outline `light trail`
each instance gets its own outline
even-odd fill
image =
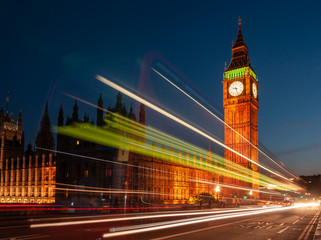
[[[37,149],[67,155],[75,157],[90,159],[90,160],[106,162],[116,164],[144,169],[146,169],[152,171],[156,171],[161,173],[165,173],[178,176],[173,172],[170,172],[162,170],[155,169],[147,167],[144,167],[126,163],[117,162],[110,160],[93,157],[82,155],[71,153],[56,150],[37,147],[35,148]],[[244,190],[249,190],[256,191],[272,195],[279,195],[279,193],[269,191],[258,190],[246,188],[234,185],[228,185],[220,183],[214,183],[206,182],[209,184],[214,185],[218,185],[223,186],[229,188]],[[188,177],[186,178],[193,179],[191,180],[197,182],[201,179],[190,176],[181,174],[179,176],[184,177]],[[169,194],[161,193],[161,194],[153,192],[151,193],[147,192],[143,192],[143,193],[150,194],[166,195],[175,196],[179,196],[181,195],[173,194]],[[66,190],[70,191],[73,189],[65,188],[63,189]],[[125,190],[124,193],[126,193]]]
[[[247,139],[245,137],[235,130],[229,125],[224,121],[213,113],[207,108],[179,87],[162,74],[155,69],[153,68],[151,68],[151,69],[164,79],[173,86],[194,102],[203,109],[207,112],[212,116],[229,128],[235,133],[243,139],[269,159],[278,166],[282,169],[289,173],[291,175],[298,179],[298,177],[286,169],[270,157],[266,154],[263,151],[253,144]],[[289,179],[287,180],[293,182],[291,181],[293,180]]]
[[[161,214],[157,215],[153,214],[141,216],[125,217],[116,218],[102,219],[89,220],[75,221],[62,222],[52,223],[46,223],[32,224],[31,223],[30,228],[55,227],[62,226],[76,225],[87,224],[90,224],[108,222],[126,221],[144,219],[154,219],[158,218],[175,217],[179,217],[189,215],[203,215],[214,214],[223,213],[236,212],[253,211],[257,210],[256,208],[254,209],[248,209],[226,210],[217,211],[197,212],[193,212],[195,211],[180,213]]]
[[[283,207],[267,209],[240,213],[220,214],[216,216],[210,217],[195,218],[186,220],[179,220],[171,221],[160,223],[155,223],[153,227],[152,224],[144,224],[133,226],[117,228],[112,228],[110,233],[106,233],[102,236],[105,238],[108,238],[128,235],[133,234],[148,232],[152,231],[165,229],[195,224],[223,219],[227,219],[231,218],[248,216],[255,215],[263,213],[268,213],[298,208],[303,206],[294,206],[292,207]],[[308,204],[304,206],[310,206]],[[119,230],[120,232],[116,232]]]
[[[214,172],[216,174],[233,177],[237,176],[244,181],[255,181],[260,183],[263,185],[271,185],[268,183],[273,183],[278,186],[279,189],[284,190],[289,190],[291,189],[281,188],[283,184],[263,175],[240,166],[228,160],[223,159],[224,165],[228,164],[228,167],[237,171],[235,172],[231,171],[226,168],[216,166],[216,163],[211,165],[202,161],[201,158],[206,159],[208,154],[205,150],[175,138],[154,128],[137,123],[126,118],[110,112],[116,119],[117,124],[117,128],[122,128],[119,130],[124,131],[142,138],[154,139],[154,137],[166,139],[173,139],[172,144],[175,140],[175,149],[177,142],[180,143],[185,147],[186,152],[193,152],[195,157],[195,150],[200,154],[199,161],[196,161],[180,156],[160,150],[155,149],[155,147],[150,148],[140,144],[136,144],[132,142],[124,141],[127,144],[135,145],[135,146],[149,151],[138,151],[138,153],[147,154],[148,152],[151,157],[157,152],[160,158],[164,158],[164,155],[170,156],[169,161],[173,161],[172,157],[177,158],[184,161],[183,165],[188,162],[187,166],[194,164],[202,166],[196,168],[210,172]],[[117,136],[115,133],[108,133],[108,136],[101,130],[88,126],[80,127],[73,130],[74,127],[68,130],[68,127],[58,128],[59,132],[89,141],[93,141],[100,144],[106,145],[107,142],[102,142],[101,138],[98,140],[92,136],[105,135],[102,139],[109,139],[116,138],[108,142],[112,147],[123,148],[128,148],[128,146],[119,145],[115,145],[116,142],[121,140],[124,136],[122,135]],[[74,98],[91,106],[95,106],[94,104],[69,94],[65,93],[68,97]],[[214,155],[213,159],[216,161],[222,158],[221,157]],[[252,174],[257,175],[252,178],[247,176]],[[109,120],[105,120],[111,122],[108,124],[116,124]],[[84,128],[88,132],[85,135]],[[95,131],[90,135],[90,131]],[[139,149],[133,148],[134,151]],[[208,167],[213,170],[209,171]],[[242,172],[243,174],[236,173],[238,172]],[[163,144],[168,145],[164,141]],[[143,131],[140,129],[146,129]],[[192,148],[193,151],[189,150]]]
[[[118,85],[103,77],[97,74],[96,78],[100,81],[113,88],[121,92],[131,98],[145,105],[163,115],[184,126],[193,131],[223,147],[256,165],[269,172],[286,180],[291,182],[292,181],[278,173],[271,170],[266,167],[259,164],[247,157],[241,154],[235,150],[227,146],[209,135],[201,131],[188,123],[187,123],[175,116],[169,113],[149,102],[138,96]]]
[[[268,182],[266,182],[256,179],[231,171],[227,169],[218,167],[214,165],[215,166],[208,164],[204,163],[200,163],[201,164],[205,167],[209,167],[211,168],[218,169],[221,171],[226,172],[233,175],[237,176],[244,181],[247,181],[241,178],[243,178],[247,179],[251,182],[255,181],[256,182],[263,184],[268,185]],[[160,153],[160,154],[176,156],[171,154],[163,152],[159,150],[148,147],[141,145],[136,144],[131,142],[125,142],[132,145],[138,146],[145,149]],[[191,160],[186,158],[187,157],[180,157],[180,159],[187,161],[192,162],[196,164],[200,164],[199,163]],[[281,189],[284,190],[288,190],[285,188]],[[279,188],[281,188],[280,185]]]
[[[30,222],[38,222],[50,220],[50,221],[57,220],[68,220],[72,219],[91,218],[99,218],[108,217],[110,218],[115,217],[119,217],[119,214],[107,214],[103,215],[94,215],[82,216],[62,217],[58,217],[52,218],[54,217],[46,218],[38,218],[34,219],[32,218],[27,220]],[[164,214],[183,213],[187,214],[191,212],[191,211],[185,210],[178,210],[172,211],[174,210],[170,211],[165,211],[161,213]],[[138,215],[142,215],[146,216],[147,213],[143,212],[144,213],[130,213],[122,214],[122,216],[128,216],[133,215],[137,216]],[[149,215],[154,215],[156,216],[160,214],[159,212],[148,212]],[[193,210],[192,212],[205,212],[205,210]],[[262,208],[262,206],[257,206],[257,208]]]

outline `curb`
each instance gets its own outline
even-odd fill
[[[318,222],[316,230],[314,236],[313,240],[321,240],[321,217],[320,217]]]

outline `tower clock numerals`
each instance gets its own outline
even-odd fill
[[[229,91],[230,95],[235,96],[236,96],[240,95],[243,91],[244,87],[243,83],[239,81],[236,81],[232,83],[229,87]]]
[[[257,98],[258,93],[256,84],[254,83],[252,83],[252,91],[254,98]]]

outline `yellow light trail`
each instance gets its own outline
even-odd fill
[[[251,181],[253,180],[262,183],[262,185],[272,185],[270,183],[274,183],[273,185],[277,185],[279,189],[288,190],[284,188],[279,188],[283,184],[261,174],[260,179],[264,178],[269,182],[260,181],[248,177],[245,175],[251,175],[252,170],[241,167],[234,163],[228,160],[225,160],[224,165],[228,164],[230,169],[231,167],[238,172],[240,171],[245,174],[241,174],[213,165],[206,164],[199,159],[199,161],[193,161],[188,158],[167,153],[163,150],[158,150],[154,147],[150,148],[127,141],[121,140],[124,136],[123,135],[117,136],[112,132],[101,132],[106,128],[93,128],[91,125],[81,124],[76,126],[70,127],[61,127],[57,130],[61,133],[91,141],[101,144],[107,144],[102,142],[99,139],[98,143],[93,136],[98,135],[104,139],[116,139],[109,142],[110,146],[123,148],[124,147],[127,149],[129,145],[115,145],[116,142],[123,141],[127,144],[134,145],[146,150],[143,154],[149,153],[158,154],[162,159],[165,155],[174,157],[189,163],[198,165],[196,167],[202,170],[208,171],[205,167],[209,168],[219,174],[231,174],[244,180],[246,178]],[[110,120],[104,120],[110,123],[106,125],[113,125],[118,129],[126,132],[130,135],[137,136],[144,138],[154,139],[154,137],[162,139],[172,139],[172,142],[176,148],[177,143],[183,147],[184,151],[188,152],[195,151],[199,153],[204,159],[207,159],[206,155],[206,151],[200,148],[173,137],[149,126],[143,125],[114,113],[109,112],[114,118],[115,123]],[[90,105],[91,107],[96,105],[76,97],[69,94],[65,94],[71,97]],[[214,155],[215,162],[216,161],[222,158]],[[255,172],[254,173],[259,179],[259,174]],[[167,145],[167,141],[163,141],[163,144]],[[83,129],[87,129],[85,134]],[[133,148],[134,151],[139,149]],[[89,134],[91,130],[93,134]],[[101,135],[106,134],[108,135]]]
[[[135,167],[143,169],[165,173],[177,176],[174,172],[170,172],[162,170],[155,169],[147,167],[143,167],[131,164],[125,163],[117,162],[110,160],[93,157],[82,155],[71,153],[55,150],[38,147],[36,147],[37,149],[56,153],[63,154],[76,157],[89,159],[92,160],[106,162],[121,165]],[[213,183],[205,181],[199,178],[192,177],[187,175],[180,174],[179,176],[186,177],[190,179],[192,181],[199,182],[201,181],[208,184],[214,185],[218,185],[229,188],[244,190],[252,190],[252,191],[265,193],[271,195],[280,195],[279,193],[270,191],[258,190],[242,187],[233,185],[229,185],[220,183]],[[61,185],[77,187],[81,187],[81,185],[73,185],[67,184],[57,183],[57,185]],[[59,190],[65,190],[72,191],[72,189],[68,188],[59,188]],[[181,195],[169,194],[159,194],[162,195],[179,196]],[[126,193],[126,191],[121,192],[119,188],[115,190],[119,193]],[[148,192],[138,192],[140,193],[153,194],[158,194],[153,192],[152,193]],[[96,187],[91,187],[85,186],[88,188],[95,188],[96,190]],[[102,188],[98,188],[102,190],[104,189]],[[90,189],[86,191],[90,192]]]
[[[280,174],[271,170],[264,166],[254,161],[238,152],[222,143],[209,135],[196,128],[188,123],[187,123],[175,116],[169,113],[149,102],[118,85],[103,77],[97,74],[96,78],[100,81],[113,88],[121,92],[131,98],[145,105],[163,115],[182,125],[195,132],[217,144],[240,156],[254,164],[269,172],[286,180],[291,182],[291,180]]]

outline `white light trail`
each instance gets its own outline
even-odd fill
[[[75,96],[68,93],[63,93],[67,96],[82,102],[90,106],[94,107],[98,107],[98,108],[111,114],[115,114],[114,113],[109,111],[109,110],[102,108],[97,105],[94,104]],[[235,175],[240,175],[235,172],[231,171],[227,171],[229,170],[223,168],[219,168],[215,166],[209,165],[202,163],[202,164],[212,168],[216,168],[222,171],[228,172]],[[167,136],[167,138],[170,137],[173,139],[173,140],[178,141],[184,143],[184,142],[176,138],[171,137],[171,136]],[[187,161],[193,162],[191,160],[183,157],[180,158],[187,160],[185,161]],[[226,186],[232,188],[236,189],[239,187],[233,186]],[[144,148],[148,148],[145,146],[140,145],[140,147]],[[249,178],[244,175],[241,176],[249,179],[251,178]],[[259,182],[265,183],[265,184],[267,183],[261,180]],[[157,132],[158,133],[160,132],[153,129],[152,130]],[[259,180],[253,179],[250,180],[258,181]],[[265,192],[265,193],[274,195],[271,193]],[[120,116],[120,117],[125,119],[125,118]],[[126,142],[132,144],[134,143]],[[158,151],[156,150],[152,149],[154,150],[152,151]],[[286,190],[288,189],[284,189],[282,190]],[[262,190],[259,191],[263,192]],[[184,176],[186,175],[181,175]],[[191,176],[186,176],[189,177]],[[164,195],[166,194],[161,194]],[[169,153],[168,155],[170,155]],[[106,159],[105,161],[107,161]],[[124,162],[123,164],[125,164]],[[241,189],[240,187],[239,189]]]
[[[289,181],[291,181],[289,179],[278,173],[271,170],[266,167],[259,164],[247,157],[243,155],[231,148],[222,143],[214,138],[182,120],[158,107],[142,98],[138,96],[118,85],[103,77],[99,75],[95,76],[98,80],[115,89],[143,104],[163,115],[184,126],[191,130],[212,141],[221,146],[251,162],[252,163],[273,174]]]
[[[176,227],[183,226],[205,222],[231,218],[248,216],[255,215],[263,213],[268,213],[272,212],[281,211],[297,208],[303,206],[294,206],[290,207],[283,207],[260,210],[253,211],[249,212],[238,213],[220,214],[216,216],[209,217],[195,218],[189,219],[188,221],[182,220],[178,220],[169,222],[165,222],[162,224],[165,224],[160,226],[159,227],[160,223],[155,223],[155,226],[151,227],[150,228],[151,224],[144,224],[136,226],[129,226],[128,229],[132,228],[132,229],[134,230],[126,230],[126,228],[126,227],[116,228],[114,228],[110,229],[114,232],[109,233],[105,233],[103,236],[104,238],[108,238],[121,236],[146,232],[171,228]],[[125,231],[117,232],[117,231],[119,230],[123,230]],[[138,228],[138,227],[142,227],[139,229],[134,229],[133,228]],[[147,226],[146,228],[144,227]]]
[[[154,214],[141,216],[127,217],[116,218],[102,219],[91,220],[73,221],[64,222],[50,223],[46,223],[32,224],[31,223],[30,228],[54,227],[63,226],[89,224],[108,222],[127,221],[132,220],[160,218],[171,217],[177,217],[189,215],[201,215],[216,214],[221,213],[236,212],[253,211],[257,210],[256,208],[254,209],[246,209],[228,210],[216,211],[198,212],[190,211],[192,212],[177,213],[173,213],[156,215]]]
[[[162,74],[155,69],[153,68],[151,68],[151,69],[173,86],[185,95],[202,108],[219,121],[229,128],[244,140],[247,142],[256,149],[269,159],[278,166],[283,169],[290,174],[296,178],[298,178],[298,177],[282,166],[266,154],[260,149],[249,141],[242,135],[230,126],[227,124],[220,118],[213,113],[203,105],[194,98],[187,93],[175,84]],[[293,182],[291,181],[293,180],[289,179],[287,180]]]
[[[110,160],[93,157],[82,155],[66,152],[38,147],[35,147],[38,149],[50,152],[58,153],[76,157],[85,158],[91,160],[98,161],[107,162],[120,165],[127,166],[135,167],[148,170],[157,171],[161,173],[165,173],[173,175],[178,175],[173,172],[155,169],[147,167],[144,167],[126,163],[118,162],[117,162]],[[246,188],[238,186],[222,184],[219,185],[229,188],[245,190],[251,190]],[[133,190],[132,194],[133,193],[154,194],[160,195],[181,196],[179,195],[162,193],[148,192],[134,192]],[[179,176],[186,177],[196,182],[202,181],[202,179],[183,174],[179,174]],[[279,195],[278,193],[259,190],[254,190],[252,191],[256,191],[272,195]],[[214,183],[203,181],[205,183],[213,185]],[[64,190],[72,191],[73,189],[64,188]],[[74,186],[82,187],[80,185],[71,185]],[[62,183],[58,183],[58,184],[63,185]],[[118,190],[119,192],[119,189],[115,189]],[[90,192],[89,189],[88,192]]]

